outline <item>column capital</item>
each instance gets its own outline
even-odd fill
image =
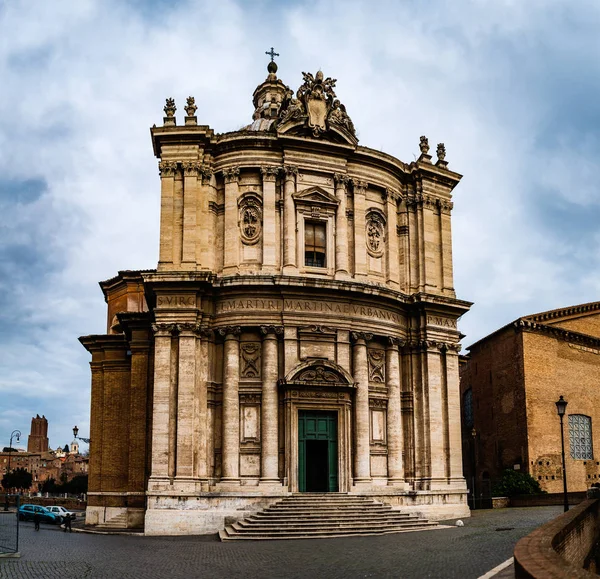
[[[388,336],[387,341],[387,348],[390,349],[403,348],[406,344],[406,340],[405,340],[401,338],[392,336]]]
[[[226,339],[224,340],[238,339],[241,332],[241,326],[227,326],[222,328],[218,328],[217,330],[218,334]]]
[[[355,195],[356,194],[362,195],[366,195],[366,191],[368,187],[368,183],[365,181],[360,180],[352,178],[352,182]]]
[[[197,333],[199,329],[199,325],[194,322],[180,322],[175,324],[178,331],[181,335],[182,333],[191,334]]]
[[[159,173],[161,177],[172,177],[177,169],[177,162],[169,160],[161,160],[158,164],[159,169]]]
[[[298,175],[298,167],[293,165],[284,165],[283,168],[283,172],[284,170],[286,180],[288,179],[292,179],[296,176]]]
[[[283,335],[283,326],[265,325],[259,327],[262,335],[266,337],[275,335],[275,337],[278,335]]]
[[[350,179],[348,175],[343,173],[334,173],[334,180],[336,184],[337,185],[341,185],[346,186],[350,181]]]
[[[201,172],[202,180],[202,184],[206,184],[210,183],[210,181],[213,175],[213,170],[207,165],[202,165],[200,172]]]
[[[382,197],[383,201],[387,201],[389,203],[398,203],[401,199],[401,194],[398,192],[390,188],[386,188],[382,193]]]
[[[351,337],[352,341],[359,345],[364,344],[368,341],[372,340],[373,336],[373,334],[372,333],[360,332],[351,332]]]
[[[438,199],[437,202],[438,207],[441,213],[447,214],[450,215],[453,208],[453,204],[450,200]]]
[[[447,343],[445,344],[447,351],[457,354],[461,351],[462,347],[463,346],[459,343]]]
[[[225,169],[222,171],[226,184],[229,183],[238,182],[240,174],[240,169],[236,166]]]
[[[261,166],[260,170],[262,175],[263,181],[275,181],[276,178],[281,168],[277,166]]]
[[[151,326],[152,330],[156,337],[171,337],[177,330],[177,325],[173,323],[153,323]]]
[[[186,161],[182,163],[183,172],[185,177],[193,176],[197,177],[201,168],[201,163],[197,161]]]

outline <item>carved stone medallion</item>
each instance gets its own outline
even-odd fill
[[[367,249],[370,255],[374,257],[381,257],[384,251],[385,243],[385,225],[383,217],[378,212],[371,212],[367,215],[366,224],[366,239]]]
[[[369,380],[372,382],[385,383],[385,351],[376,349],[368,349]]]
[[[250,245],[257,243],[260,238],[262,229],[262,209],[259,199],[253,196],[249,196],[242,199],[239,209],[239,220],[241,236],[243,243]]]

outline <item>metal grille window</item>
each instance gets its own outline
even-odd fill
[[[569,430],[570,454],[573,459],[593,459],[592,433],[591,422],[591,418],[585,415],[575,414],[569,416]]]
[[[326,262],[325,258],[326,254],[326,225],[322,222],[305,222],[305,266],[326,267]]]
[[[474,425],[473,415],[472,398],[472,389],[470,388],[464,392],[463,397],[463,402],[464,424],[467,429],[471,429]]]

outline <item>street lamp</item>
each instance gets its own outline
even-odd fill
[[[90,444],[90,438],[78,437],[78,434],[79,430],[77,426],[74,426],[73,429],[74,438],[77,439],[81,440],[86,443],[89,444]]]
[[[563,484],[564,506],[564,512],[568,512],[569,508],[567,490],[567,478],[565,456],[564,436],[563,417],[565,415],[566,409],[568,403],[564,399],[562,394],[556,404],[557,411],[560,418],[561,432],[561,445],[562,455],[563,477]]]
[[[473,505],[473,509],[477,509],[476,502],[476,440],[477,432],[474,426],[471,431],[472,443],[472,489],[473,497],[472,495]]]
[[[20,441],[21,433],[19,430],[15,430],[11,433],[10,437],[8,455],[8,464],[6,472],[7,475],[10,474],[10,468],[12,448],[13,439],[15,436],[18,443]],[[8,511],[8,488],[5,501],[4,510]]]

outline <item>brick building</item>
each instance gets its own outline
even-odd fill
[[[530,473],[547,492],[563,492],[563,474],[561,452],[560,423],[555,404],[561,394],[569,404],[564,418],[567,477],[569,491],[583,491],[600,479],[600,301],[522,317],[468,347],[469,355],[461,361],[460,381],[462,404],[463,457],[465,477],[470,488],[475,487],[477,496],[487,494],[504,469],[515,469]]]
[[[113,519],[151,534],[211,533],[223,528],[227,518],[241,518],[294,492],[340,492],[371,496],[404,510],[438,518],[468,516],[461,458],[457,320],[471,305],[455,297],[451,242],[452,191],[462,177],[448,168],[444,144],[438,144],[436,162],[430,157],[428,139],[421,137],[419,158],[409,164],[358,143],[353,123],[334,92],[335,79],[303,73],[303,82],[295,93],[276,76],[277,64],[270,62],[267,79],[253,91],[253,122],[237,132],[218,134],[196,120],[194,98],[188,98],[184,125],[176,124],[174,99],[167,99],[163,126],[151,128],[153,151],[160,160],[161,211],[159,261],[156,271],[123,271],[101,285],[108,306],[107,333],[80,338],[91,355],[91,450],[87,524],[98,524]]]
[[[39,414],[31,420],[30,434],[28,438],[27,451],[31,453],[41,453],[49,451],[48,428],[48,422],[45,416],[40,417]]]

